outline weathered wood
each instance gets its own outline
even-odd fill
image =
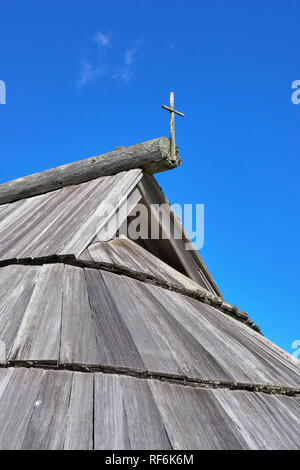
[[[182,113],[174,109],[169,107],[170,106],[162,105],[162,109],[163,108],[171,112],[175,112],[174,113],[183,117],[185,116],[184,113]]]
[[[142,169],[146,172],[153,173],[164,171],[177,167],[181,164],[181,158],[177,155],[172,156],[170,152],[170,141],[165,137],[156,139],[129,147],[116,149],[115,151],[68,164],[63,166],[25,177],[0,185],[0,204],[19,200],[52,191],[67,186],[74,185],[91,180],[95,179],[101,176],[113,175],[123,171],[127,171],[131,169]]]
[[[174,93],[170,91],[170,106],[168,106],[162,105],[162,109],[163,108],[170,112],[170,138],[171,152],[171,156],[172,158],[176,158],[176,154],[175,133],[175,114],[179,115],[183,117],[184,117],[184,114],[174,109]]]
[[[130,449],[130,445],[128,433],[128,425],[125,410],[122,389],[119,376],[104,375],[100,374],[95,374],[94,425],[94,450],[99,450],[112,449],[119,450]]]
[[[46,371],[35,369],[18,369],[13,369],[5,388],[2,394],[0,402],[0,450],[18,450],[22,448],[22,444],[25,438],[28,427],[37,399],[43,379],[46,375]]]
[[[171,112],[170,113],[170,127],[171,155],[174,157],[176,154],[175,133],[175,118],[174,111],[173,111]],[[174,109],[174,94],[172,91],[170,94],[170,105],[171,109]]]
[[[123,201],[130,195],[141,178],[143,173],[139,168],[125,172],[122,172],[112,176],[101,177],[95,180],[68,187],[46,194],[19,201],[12,204],[5,205],[0,218],[0,260],[16,258],[34,258],[56,254],[65,254],[70,253],[78,255],[89,245],[120,207]],[[112,208],[112,213],[108,214],[105,208]],[[100,210],[102,203],[104,208]],[[11,210],[12,206],[16,210]]]
[[[63,300],[61,337],[60,360],[61,363],[80,363],[93,364],[99,362],[98,352],[96,338],[94,328],[85,279],[84,269],[69,266],[65,266],[64,271]]]
[[[28,304],[11,350],[11,357],[15,359],[22,360],[31,359],[29,360],[59,361],[61,327],[62,294],[64,266],[56,264],[41,267],[35,288]]]
[[[55,371],[46,371],[45,375],[41,383],[40,390],[33,407],[29,424],[25,432],[25,438],[22,445],[22,450],[63,450],[67,426],[73,373],[68,371],[61,371],[58,373]],[[21,389],[25,386],[22,383]],[[42,371],[36,370],[40,373]]]
[[[73,373],[73,377],[69,408],[68,412],[68,416],[66,434],[64,445],[65,450],[93,450],[93,431],[94,389],[94,374]]]

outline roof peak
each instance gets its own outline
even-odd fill
[[[64,187],[78,184],[93,180],[101,176],[105,176],[114,175],[121,172],[139,168],[148,173],[156,173],[168,170],[180,166],[181,160],[177,151],[175,158],[171,156],[170,147],[170,140],[166,137],[162,137],[128,147],[119,147],[111,152],[74,162],[52,169],[17,179],[0,185],[0,205],[7,203],[53,191]]]

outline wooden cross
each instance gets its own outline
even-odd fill
[[[169,107],[164,105],[162,105],[162,107],[170,112],[170,122],[171,152],[171,158],[175,158],[176,154],[175,135],[175,114],[177,114],[183,117],[184,117],[184,114],[174,109],[174,93],[170,91],[170,105]]]

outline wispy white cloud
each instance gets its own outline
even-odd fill
[[[138,53],[139,53],[142,42],[143,41],[136,41],[134,47],[125,50],[124,61],[123,65],[119,68],[118,72],[113,75],[113,78],[120,78],[126,82],[129,82],[132,78],[134,71],[134,66],[138,59]]]
[[[106,65],[104,64],[100,65],[96,67],[93,66],[90,61],[86,60],[81,60],[80,63],[80,77],[77,84],[79,88],[80,88],[84,86],[90,81],[98,76],[103,75],[106,71]]]
[[[105,48],[110,48],[111,46],[111,41],[112,33],[110,32],[106,34],[101,32],[97,32],[94,36],[94,41],[99,45]]]
[[[85,59],[80,60],[80,76],[77,84],[79,88],[83,87],[89,82],[99,76],[103,75],[115,79],[120,79],[128,83],[133,77],[136,64],[139,59],[139,55],[142,43],[141,40],[133,42],[131,47],[120,51],[118,47],[112,47],[112,33],[97,32],[94,36],[94,41],[100,48],[98,51],[97,58],[93,61]],[[117,63],[116,60],[120,53],[122,58]],[[108,50],[112,51],[108,54]]]

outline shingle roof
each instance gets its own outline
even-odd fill
[[[194,387],[155,379],[144,379],[110,373],[87,373],[38,369],[11,368],[0,370],[0,415],[1,419],[0,434],[0,445],[2,449],[184,449],[299,449],[299,404],[293,397],[281,395],[269,395],[259,392]]]
[[[180,253],[181,245],[170,242],[170,256],[179,256],[174,266],[124,236],[101,241],[101,230],[107,226],[110,214],[99,218],[99,205],[109,201],[112,210],[123,214],[120,223],[130,214],[123,211],[123,200],[130,198],[129,210],[141,197],[146,205],[147,194],[155,195],[144,188],[153,182],[139,168],[113,175],[108,175],[32,197],[0,205],[0,340],[5,341],[5,357],[0,366],[0,449],[7,449],[80,449],[143,449],[180,449],[299,448],[299,362],[260,334],[247,315],[224,301],[198,253]],[[173,267],[181,263],[182,273]]]

